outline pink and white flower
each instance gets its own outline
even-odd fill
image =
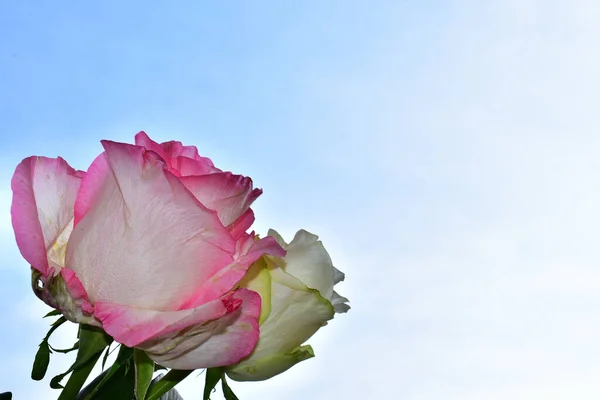
[[[86,172],[76,171],[61,158],[29,157],[17,167],[12,181],[13,199],[11,211],[16,240],[23,256],[32,266],[34,291],[46,303],[58,309],[71,321],[100,326],[118,342],[143,349],[156,361],[167,367],[182,369],[213,367],[235,364],[253,351],[259,336],[258,318],[261,311],[261,300],[258,294],[246,288],[234,290],[252,263],[265,254],[283,257],[285,252],[272,236],[256,241],[254,233],[246,233],[255,219],[250,206],[262,191],[253,188],[252,179],[216,169],[209,159],[199,156],[196,148],[175,141],[158,144],[141,131],[135,138],[135,145],[103,141],[104,152],[97,157]]]

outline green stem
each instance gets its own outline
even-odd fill
[[[174,386],[180,382],[193,372],[193,370],[170,370],[167,374],[151,386],[146,397],[146,400],[158,400],[164,394],[171,390]]]
[[[72,400],[76,398],[96,363],[100,357],[102,352],[98,352],[98,353],[89,358],[88,362],[73,371],[67,383],[59,396],[58,400]]]

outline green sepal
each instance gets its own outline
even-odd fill
[[[135,348],[133,356],[135,368],[135,389],[134,393],[137,400],[144,400],[152,379],[154,371],[154,361],[150,359],[144,351]]]

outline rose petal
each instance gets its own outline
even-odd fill
[[[333,306],[336,313],[346,313],[351,307],[347,304],[346,303],[350,300],[340,295],[336,292],[334,290],[331,300],[331,302]]]
[[[220,299],[215,300],[192,309],[177,311],[158,311],[123,305],[105,302],[96,302],[95,307],[95,315],[102,323],[103,329],[118,342],[130,347],[138,346],[142,342],[153,340],[162,335],[169,335],[179,332],[197,324],[201,325],[224,316],[228,311],[227,305]]]
[[[290,244],[285,247],[287,253],[285,257],[285,265],[282,266],[286,272],[297,278],[310,288],[317,289],[325,299],[330,299],[333,293],[334,279],[334,269],[331,258],[325,249],[321,241],[319,241],[317,236],[304,230],[299,230]],[[272,235],[274,231],[270,230],[268,235]]]
[[[257,241],[254,238],[254,232],[244,238],[240,239],[237,243],[235,259],[228,267],[220,270],[209,279],[199,285],[196,294],[180,307],[183,308],[191,308],[210,300],[221,296],[226,293],[243,278],[252,263],[253,263],[264,254],[269,254],[280,257],[286,254],[281,247],[270,237],[266,237]]]
[[[159,144],[148,137],[146,133],[142,131],[135,136],[135,144],[155,152],[163,158],[167,163],[170,170],[177,176],[198,175],[216,172],[221,171],[216,168],[210,159],[199,156],[196,146],[185,146],[180,142],[176,141],[172,141]]]
[[[256,198],[260,196],[263,190],[258,189],[253,189],[253,184],[250,178],[239,175],[235,175],[229,172],[224,172],[206,175],[182,177],[181,181],[200,202],[208,208],[216,211],[222,223],[226,226],[231,225],[247,211]]]
[[[199,159],[191,158],[183,156],[179,156],[171,158],[171,168],[176,171],[176,175],[184,177],[187,176],[192,176],[209,174],[222,172],[221,170],[213,166],[211,160],[207,158],[199,157]]]
[[[203,325],[199,324],[182,334],[162,338],[154,343],[144,343],[139,347],[145,350],[151,359],[165,367],[185,370],[203,368],[217,367],[234,364],[252,352],[258,339],[259,333],[258,319],[261,307],[260,295],[247,289],[240,289],[233,293],[232,300],[241,300],[241,307],[219,319]]]
[[[236,240],[243,236],[253,223],[255,219],[252,209],[248,208],[245,213],[241,216],[234,222],[227,227],[227,228],[234,239]]]
[[[268,318],[261,325],[260,337],[256,347],[249,357],[232,367],[227,369],[227,373],[233,380],[247,381],[262,380],[267,379],[286,370],[294,364],[290,361],[300,362],[307,357],[287,357],[292,354],[321,327],[334,316],[334,311],[330,302],[322,297],[317,290],[310,289],[297,279],[279,268],[269,268],[272,285],[270,294],[271,298],[271,309]]]
[[[23,160],[17,167],[11,183],[13,197],[11,209],[12,221],[17,243],[23,257],[36,269],[46,276],[48,272],[48,266],[47,252],[54,244],[57,239],[73,219],[73,208],[81,180],[79,173],[68,165],[66,161],[61,158],[34,157]],[[63,267],[57,264],[57,268]]]
[[[67,265],[76,272],[85,287],[92,302],[106,302],[156,310],[176,310],[206,281],[234,261],[235,243],[214,212],[201,205],[172,174],[166,171],[164,163],[155,153],[133,145],[104,141],[105,155],[97,158],[84,179],[76,207],[77,221],[67,248]]]

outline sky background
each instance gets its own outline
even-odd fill
[[[594,0],[346,1],[129,2],[33,1],[0,2],[0,320],[0,391],[12,390],[16,399],[54,399],[59,394],[48,387],[49,378],[67,369],[71,357],[55,354],[44,382],[29,380],[33,357],[51,321],[40,319],[48,309],[31,293],[29,268],[16,247],[10,223],[10,179],[16,165],[28,155],[62,156],[75,168],[85,170],[101,150],[100,139],[130,142],[140,129],[159,141],[178,140],[195,145],[220,168],[251,176],[264,193],[253,206],[257,218],[254,227],[263,234],[272,226],[289,240],[300,227],[318,234],[347,280],[335,289],[351,300],[351,312],[338,316],[309,340],[317,356],[264,383],[231,383],[240,399],[509,399],[600,399],[600,156],[600,25],[600,3]],[[178,387],[185,400],[200,399],[205,377],[194,374]],[[57,330],[50,343],[66,347],[74,342],[74,327]]]

